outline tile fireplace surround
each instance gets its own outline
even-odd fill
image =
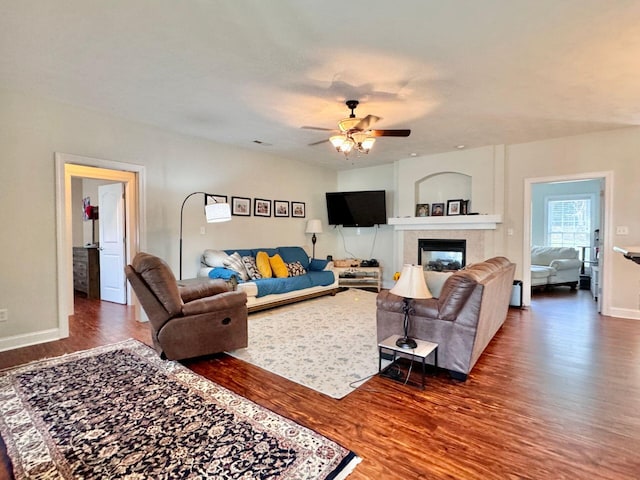
[[[466,239],[466,265],[484,261],[486,256],[485,244],[488,232],[495,230],[502,221],[501,215],[477,215],[479,216],[431,217],[425,219],[413,217],[397,217],[389,219],[389,224],[393,225],[396,231],[402,235],[402,263],[417,264],[418,260],[418,239]]]
[[[485,232],[482,230],[407,230],[403,232],[403,264],[417,264],[418,260],[418,239],[466,239],[466,264],[476,263],[484,260],[485,252]]]

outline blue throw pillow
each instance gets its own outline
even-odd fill
[[[308,270],[313,271],[321,271],[325,269],[328,263],[328,260],[318,259],[313,258],[315,259],[311,259],[311,261],[309,265]]]
[[[278,252],[285,263],[291,263],[300,262],[303,268],[307,269],[309,264],[309,256],[302,247],[296,246],[286,246],[282,247],[278,247]]]
[[[237,277],[239,277],[238,273],[233,270],[225,268],[220,267],[216,267],[211,270],[208,274],[209,278],[216,279],[222,279],[227,280],[231,279],[234,275],[240,284],[243,280]]]

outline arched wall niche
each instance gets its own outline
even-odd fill
[[[446,208],[447,200],[470,200],[472,189],[472,176],[457,172],[440,172],[423,177],[415,182],[415,204],[423,204],[444,203]]]

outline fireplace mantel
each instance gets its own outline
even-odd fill
[[[392,217],[388,219],[388,224],[393,225],[395,230],[496,230],[497,224],[502,223],[502,219],[501,215],[457,215],[455,216],[415,217]]]

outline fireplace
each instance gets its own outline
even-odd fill
[[[452,270],[458,270],[462,268],[466,265],[466,239],[418,239],[418,264],[422,265],[425,270],[445,271]]]

